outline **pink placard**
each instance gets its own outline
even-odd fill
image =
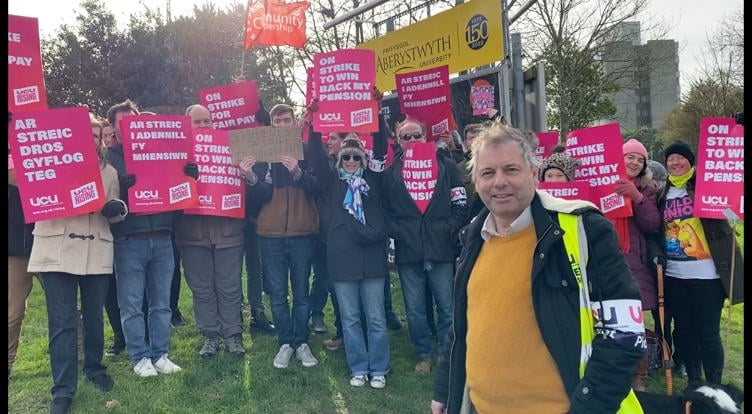
[[[8,15],[8,98],[9,111],[13,112],[22,111],[39,111],[47,109],[47,100],[45,88],[40,45],[38,22],[38,18]]]
[[[622,149],[623,141],[618,122],[604,125],[585,128],[573,131],[567,134],[566,145],[566,153],[572,157],[580,159],[582,163],[575,171],[575,180],[584,180],[590,183],[591,190],[591,199],[598,208],[609,218],[627,217],[632,216],[631,200],[615,193],[615,182],[622,178],[626,178],[626,170]]]
[[[87,109],[82,107],[77,107],[40,111],[25,111],[14,113],[13,120],[9,126],[9,142],[19,190],[22,202],[25,221],[28,223],[72,216],[99,211],[106,201],[106,194],[103,186],[95,143]]]
[[[540,182],[538,188],[547,192],[553,196],[556,197],[569,200],[580,200],[591,201],[590,186],[588,182],[584,181],[573,181],[569,182]]]
[[[553,148],[559,143],[559,131],[548,131],[544,132],[534,132],[538,138],[539,142],[539,146],[535,150],[535,155],[541,159],[548,158],[552,153]]]
[[[486,80],[484,79],[479,79],[470,86],[470,99],[473,112],[472,111],[473,116],[479,116],[488,114],[489,109],[494,109],[495,99],[495,87]]]
[[[439,174],[437,162],[437,158],[435,144],[427,142],[425,143],[409,143],[406,147],[403,162],[402,174],[405,185],[409,194],[422,214],[426,211],[432,197]]]
[[[744,212],[744,125],[737,125],[734,118],[702,118],[700,124],[700,132],[696,164],[696,184],[693,216],[720,219],[725,219],[724,210],[730,209],[743,220]]]
[[[199,204],[197,208],[184,210],[184,214],[221,216],[244,219],[245,213],[245,182],[238,169],[232,162],[227,131],[213,129],[194,129],[194,149],[195,157],[194,162],[198,165],[200,174],[197,184],[197,190]]]
[[[317,98],[317,86],[315,73],[313,67],[311,67],[306,69],[307,78],[306,87],[306,108],[311,104],[312,100]]]
[[[323,134],[331,132],[351,132],[366,133],[378,131],[378,103],[373,99],[372,90],[375,79],[375,54],[373,50],[353,49],[345,49],[332,52],[314,54],[314,73],[317,78],[314,84],[319,88],[315,95],[319,100],[319,109],[314,115],[314,130]]]
[[[449,131],[454,126],[451,115],[449,78],[448,65],[426,70],[399,74],[395,75],[401,112],[425,123],[427,127],[427,136],[429,140],[436,140],[442,134]]]
[[[134,213],[152,213],[198,207],[196,180],[184,174],[185,165],[194,160],[193,136],[190,117],[181,115],[138,115],[124,117],[120,122],[123,141],[123,148],[127,172],[136,176],[136,184],[128,190],[129,210]]]
[[[199,92],[201,104],[210,111],[214,129],[234,130],[260,126],[260,124],[256,119],[256,112],[260,109],[257,87],[255,81],[249,80],[212,88],[204,89]]]

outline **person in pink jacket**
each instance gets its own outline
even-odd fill
[[[76,340],[78,289],[81,293],[81,307],[84,329],[84,374],[87,380],[103,391],[110,391],[114,384],[102,362],[104,346],[103,304],[106,296],[109,280],[113,272],[113,240],[109,224],[123,219],[127,213],[127,205],[117,198],[120,193],[116,170],[105,161],[100,150],[99,164],[107,200],[100,212],[37,222],[33,230],[34,240],[27,271],[40,273],[43,281],[48,319],[50,360],[53,382],[51,393],[53,398],[50,408],[50,414],[63,414],[68,412],[77,387],[78,369]],[[95,117],[90,116],[93,136],[98,149],[103,127]]]

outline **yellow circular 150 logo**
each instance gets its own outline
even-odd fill
[[[465,39],[468,47],[474,50],[479,50],[485,45],[488,40],[489,33],[488,26],[488,21],[485,16],[479,14],[472,17],[468,22],[466,26]]]

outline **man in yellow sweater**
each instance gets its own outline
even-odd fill
[[[462,250],[454,287],[454,315],[448,343],[452,343],[440,360],[435,379],[435,394],[431,406],[433,414],[516,412],[521,413],[616,413],[641,412],[630,389],[633,374],[645,348],[639,290],[620,251],[614,228],[590,202],[566,201],[536,190],[537,168],[533,152],[521,131],[496,124],[483,130],[472,145],[471,172],[476,189],[486,208],[461,232]],[[564,220],[576,219],[567,240],[576,240],[578,248],[565,248]],[[593,316],[592,320],[580,320],[581,314]]]

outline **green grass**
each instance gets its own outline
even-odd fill
[[[192,315],[191,292],[184,283],[181,290],[180,307],[189,324],[173,330],[170,345],[170,357],[185,370],[181,373],[144,379],[136,377],[131,370],[126,353],[104,361],[115,381],[115,387],[110,393],[102,393],[79,376],[79,387],[72,406],[72,413],[176,414],[231,413],[322,413],[326,414],[409,413],[428,412],[432,393],[432,376],[424,377],[412,372],[415,361],[404,318],[403,301],[397,277],[392,277],[395,310],[403,321],[403,329],[390,332],[391,368],[386,389],[354,388],[349,385],[349,373],[343,350],[327,352],[320,343],[331,335],[312,335],[310,344],[320,363],[314,368],[304,368],[294,358],[287,370],[274,369],[271,362],[277,350],[276,340],[270,335],[249,335],[245,331],[246,359],[239,360],[223,352],[213,359],[203,360],[198,356],[201,340]],[[24,323],[17,359],[8,389],[8,413],[46,413],[51,399],[49,392],[52,380],[49,371],[46,310],[42,290],[35,280]],[[743,388],[744,378],[743,304],[734,306],[730,335],[724,342],[726,353],[725,382],[732,382]],[[666,393],[665,378],[661,373],[648,378],[648,391]],[[686,385],[686,379],[674,377],[674,391],[681,391]],[[333,333],[330,303],[325,310],[329,331]],[[105,321],[106,344],[111,343],[112,333]],[[721,333],[725,334],[726,313],[724,309]],[[646,326],[653,327],[652,320],[646,320]],[[248,322],[248,313],[244,313],[244,321]]]
[[[239,360],[224,352],[209,360],[201,359],[198,354],[202,341],[193,316],[191,292],[183,281],[180,298],[180,309],[188,321],[186,326],[173,329],[170,344],[170,358],[184,369],[180,373],[143,379],[135,377],[125,352],[116,357],[104,357],[104,362],[115,382],[115,388],[110,393],[103,393],[79,376],[78,390],[71,408],[72,413],[174,414],[235,413],[335,413],[341,414],[382,413],[415,413],[428,411],[432,394],[432,377],[413,373],[415,358],[404,317],[403,302],[397,275],[392,276],[394,309],[403,321],[403,329],[390,332],[391,360],[386,389],[377,390],[366,387],[355,389],[349,385],[349,371],[343,350],[327,351],[321,343],[335,334],[330,304],[325,308],[328,334],[311,335],[310,346],[320,362],[315,368],[304,368],[294,357],[288,369],[273,368],[272,361],[278,348],[274,337],[270,335],[248,334],[247,327],[249,314],[244,312],[246,359]],[[8,389],[8,413],[47,413],[51,397],[49,391],[52,384],[48,359],[47,318],[43,293],[36,279],[29,300],[16,362]],[[105,345],[111,344],[112,331],[105,321]]]

